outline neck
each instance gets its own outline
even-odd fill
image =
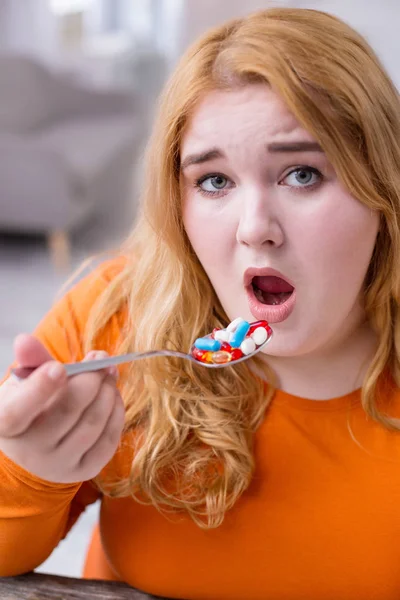
[[[290,394],[314,400],[325,400],[346,395],[361,387],[366,373],[377,347],[377,338],[368,323],[364,323],[344,339],[340,340],[330,347],[316,353],[292,357],[281,357],[267,356],[267,361],[274,371],[277,377],[277,384],[280,389]]]

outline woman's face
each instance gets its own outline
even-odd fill
[[[190,241],[230,320],[239,316],[251,321],[266,318],[276,333],[264,353],[278,356],[294,356],[319,351],[345,339],[363,322],[362,287],[373,250],[379,226],[379,216],[354,198],[340,183],[332,166],[312,136],[302,127],[277,94],[266,85],[256,84],[233,91],[213,91],[199,103],[186,129],[181,146],[181,184],[184,224]]]

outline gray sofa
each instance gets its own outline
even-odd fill
[[[0,55],[0,231],[42,233],[47,236],[55,263],[60,267],[68,262],[70,232],[93,215],[96,209],[108,202],[116,203],[120,196],[126,192],[126,182],[130,180],[135,148],[140,134],[137,107],[131,94],[123,92],[102,91],[85,86],[69,77],[58,74],[31,58],[24,56]]]

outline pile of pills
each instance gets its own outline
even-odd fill
[[[210,335],[196,340],[191,350],[192,356],[199,361],[205,363],[223,364],[237,360],[252,353],[267,341],[273,330],[269,327],[268,322],[264,320],[250,323],[239,317],[233,321],[224,329],[214,329]]]

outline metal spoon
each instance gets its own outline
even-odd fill
[[[129,353],[120,355],[112,356],[102,359],[71,363],[67,363],[63,365],[66,370],[68,377],[82,373],[100,370],[111,366],[158,356],[166,356],[179,357],[193,362],[201,366],[214,369],[234,365],[253,357],[265,347],[272,337],[271,329],[265,342],[257,347],[255,351],[240,358],[222,364],[201,362],[190,354],[171,350],[156,350],[139,353]],[[18,367],[11,370],[13,376],[21,380],[26,378],[39,367]]]

